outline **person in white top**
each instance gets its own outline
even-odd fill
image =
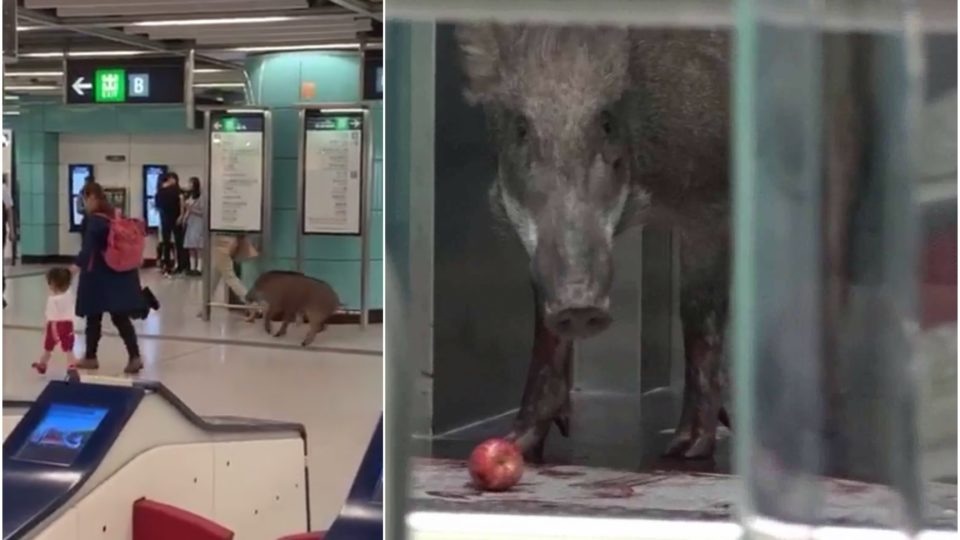
[[[46,278],[49,289],[45,315],[46,319],[46,325],[44,335],[44,352],[39,361],[31,365],[39,374],[45,374],[55,346],[59,343],[62,351],[66,354],[68,362],[68,372],[75,372],[77,361],[73,351],[75,341],[74,316],[76,303],[74,295],[70,290],[72,274],[68,268],[59,267],[50,269],[46,274]]]

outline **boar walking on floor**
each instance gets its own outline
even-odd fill
[[[565,436],[569,431],[573,341],[599,334],[611,324],[609,296],[613,272],[612,249],[615,236],[629,227],[642,224],[669,227],[680,239],[680,314],[686,366],[681,414],[666,455],[702,459],[713,455],[719,423],[731,423],[724,402],[728,384],[724,339],[728,318],[731,271],[730,132],[730,37],[726,32],[706,30],[669,30],[488,24],[457,26],[457,37],[466,78],[465,99],[483,108],[497,153],[497,172],[489,194],[494,209],[516,231],[528,254],[536,304],[534,348],[519,412],[510,435],[528,455],[541,459],[546,433],[554,423]],[[857,155],[851,138],[857,124],[850,102],[826,91],[824,107],[838,111],[826,125],[825,196],[826,325],[835,325],[845,288],[847,217],[853,197],[848,189]],[[843,41],[824,56],[840,88],[850,82],[842,64]],[[828,394],[837,394],[835,375],[828,359],[823,370]],[[827,357],[836,348],[836,335],[826,335]]]
[[[298,272],[282,271],[269,271],[260,275],[246,296],[247,302],[262,305],[264,312],[264,324],[266,332],[278,337],[285,335],[288,326],[299,315],[305,316],[309,325],[309,330],[301,344],[307,346],[314,341],[316,335],[325,328],[325,321],[341,306],[338,296],[329,284],[321,280],[308,277]],[[281,326],[276,332],[272,332],[271,323],[275,319],[281,321]]]

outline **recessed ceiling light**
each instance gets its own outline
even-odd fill
[[[16,95],[5,95],[3,99],[13,101],[20,100],[20,96]]]
[[[218,73],[227,71],[226,69],[216,68],[195,68],[193,73]]]
[[[196,88],[241,88],[245,87],[245,84],[241,82],[226,82],[218,83],[215,82],[211,83],[195,83],[193,86]]]
[[[36,58],[59,58],[63,56],[63,51],[52,51],[50,52],[26,52],[17,54],[19,57]]]
[[[59,90],[61,87],[57,85],[13,85],[11,86],[4,86],[4,90],[13,91],[24,91],[47,90]]]
[[[122,56],[133,56],[146,54],[146,51],[130,50],[105,50],[103,51],[68,51],[68,57],[99,57]]]
[[[80,50],[76,51],[67,51],[67,57],[109,57],[132,56],[146,54],[146,51],[134,50]],[[18,54],[22,57],[33,58],[60,58],[64,56],[64,51],[49,51],[45,52],[29,52]]]
[[[8,77],[58,77],[63,75],[63,71],[8,71],[3,74]]]
[[[359,49],[359,43],[338,43],[326,44],[304,45],[276,46],[260,46],[240,47],[229,49],[233,51],[244,52],[286,51],[309,50],[340,49]]]
[[[5,111],[4,110],[3,115],[8,116],[16,116],[20,115],[20,112],[18,111]]]
[[[18,26],[17,29],[19,31],[30,31],[37,30],[45,28],[44,26]]]
[[[126,26],[149,27],[180,26],[217,25],[244,24],[253,24],[260,23],[281,22],[294,19],[294,17],[286,16],[266,16],[262,17],[212,18],[204,19],[185,19],[154,21],[144,21],[127,24]]]

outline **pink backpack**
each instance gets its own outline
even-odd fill
[[[118,209],[115,216],[110,218],[104,214],[100,214],[109,219],[110,225],[107,241],[107,246],[103,254],[107,266],[118,272],[123,272],[138,269],[143,265],[143,252],[145,244],[145,225],[141,219],[123,217]]]

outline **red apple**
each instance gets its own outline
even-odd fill
[[[471,453],[468,463],[469,470],[474,483],[481,489],[487,491],[504,491],[516,485],[523,473],[524,463],[522,453],[517,445],[505,439],[493,438],[480,443]]]

